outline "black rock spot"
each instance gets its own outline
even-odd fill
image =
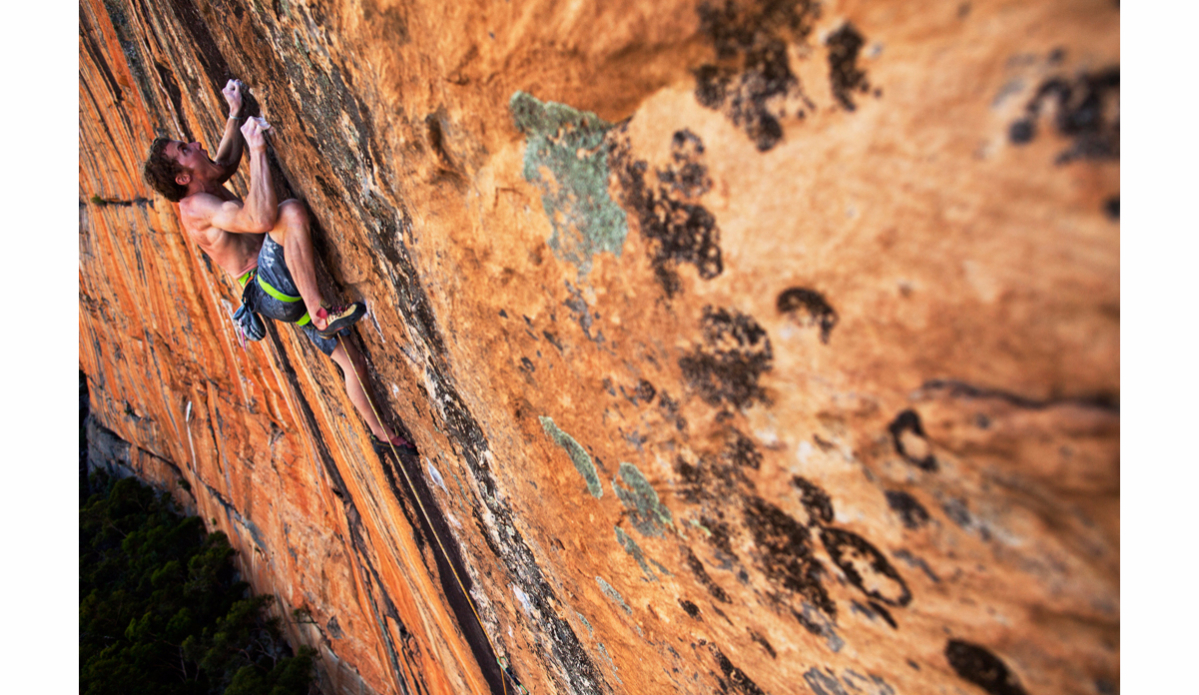
[[[731,428],[730,433],[731,437],[725,447],[722,456],[736,466],[745,467],[755,470],[759,470],[763,456],[757,449],[753,441],[737,430]]]
[[[815,666],[804,673],[804,680],[815,695],[848,695],[831,669],[826,668],[823,672]]]
[[[688,546],[684,548],[686,554],[685,561],[697,579],[708,591],[715,599],[724,603],[731,603],[731,600],[723,588],[718,585],[713,581],[700,560]]]
[[[928,522],[930,518],[926,509],[911,495],[902,491],[886,491],[885,496],[888,504],[901,518],[905,527],[915,530]]]
[[[691,601],[683,599],[679,599],[679,604],[690,617],[699,619],[700,614],[700,609]]]
[[[730,525],[723,520],[725,513],[717,508],[714,512],[717,517],[707,515],[701,516],[700,521],[708,531],[708,543],[718,550],[717,557],[725,562],[732,561],[740,561],[733,549]]]
[[[597,330],[594,337],[591,332],[592,327],[596,320],[600,318],[599,314],[592,312],[584,297],[581,289],[577,288],[566,280],[565,285],[571,298],[564,301],[563,305],[570,309],[582,331],[587,338],[598,345],[603,345],[605,339],[602,330]],[[523,316],[530,329],[534,327],[529,317]]]
[[[674,469],[681,479],[677,494],[686,502],[693,504],[700,502],[706,495],[706,477],[702,460],[694,465],[681,456],[677,456]]]
[[[897,453],[910,463],[926,471],[935,472],[939,469],[938,463],[931,452],[922,452],[908,451],[911,446],[916,445],[928,449],[926,437],[919,415],[913,410],[908,409],[903,411],[889,424],[888,429],[892,437]],[[915,439],[904,442],[910,437],[915,437]]]
[[[766,695],[764,691],[759,687],[740,669],[733,665],[725,655],[713,645],[713,651],[724,678],[719,680],[722,692],[727,693],[731,690],[746,695]]]
[[[543,330],[542,334],[560,353],[564,351],[564,347],[556,334],[547,330]]]
[[[615,139],[610,150],[610,166],[616,172],[621,183],[623,206],[637,218],[641,232],[649,243],[651,263],[656,277],[670,298],[682,290],[676,267],[682,263],[694,264],[701,279],[709,280],[719,275],[723,270],[720,242],[720,232],[713,215],[694,200],[712,187],[706,168],[700,159],[704,151],[700,138],[688,130],[677,131],[672,139],[672,164],[656,172],[659,184],[652,186],[646,182],[648,163],[632,156],[628,142],[627,124],[611,131],[609,136]]]
[[[674,132],[671,147],[671,154],[673,165],[657,171],[657,175],[663,186],[668,186],[675,193],[684,198],[693,199],[697,198],[711,189],[712,182],[708,175],[707,168],[700,159],[704,152],[704,148],[701,139],[688,129]]]
[[[792,614],[805,629],[812,634],[821,637],[826,636],[824,631],[820,625],[812,621],[806,616],[798,611],[792,610]]]
[[[752,639],[765,649],[772,659],[777,659],[777,653],[770,643],[765,637],[753,630],[749,630],[749,633]]]
[[[898,629],[898,625],[888,610],[874,601],[868,601],[868,604],[873,611],[881,617],[893,629]]]
[[[1012,123],[1009,128],[1009,141],[1014,144],[1020,145],[1030,142],[1035,138],[1036,132],[1036,122],[1030,119],[1022,119]]]
[[[669,422],[673,422],[676,428],[680,432],[686,431],[687,426],[687,420],[679,414],[679,406],[677,402],[673,400],[665,390],[660,392],[658,402],[659,406],[663,412],[665,419]]]
[[[535,367],[532,361],[527,357],[522,357],[520,361],[521,365],[520,369],[528,373],[532,373],[535,372]]]
[[[684,377],[708,404],[718,406],[726,402],[738,408],[750,405],[756,400],[768,403],[765,393],[758,384],[760,374],[771,369],[773,357],[770,342],[765,332],[752,317],[730,309],[717,309],[707,306],[702,321],[704,344],[695,346],[694,351],[678,360]]]
[[[723,517],[723,510],[734,496],[752,492],[754,485],[742,469],[759,466],[762,458],[752,441],[731,426],[724,431],[725,443],[719,451],[703,453],[694,466],[681,456],[676,457],[675,471],[682,479],[677,492],[686,501],[692,503],[703,502],[711,504],[711,511]],[[706,516],[704,523],[708,524],[710,520]]]
[[[842,680],[850,692],[868,695],[895,695],[895,689],[882,678],[875,674],[862,675],[851,669],[844,669],[842,676]]]
[[[809,524],[814,525],[833,522],[834,510],[830,498],[825,491],[814,484],[799,476],[794,476],[791,482],[801,493],[801,501],[809,515]]]
[[[852,611],[859,613],[873,621],[876,616],[881,618],[893,629],[898,629],[898,625],[887,609],[874,601],[867,601],[867,605],[863,605],[856,601],[851,601]]]
[[[861,48],[864,44],[864,37],[848,22],[838,30],[829,36],[826,43],[829,49],[830,80],[833,93],[842,106],[849,111],[854,111],[856,107],[852,97],[854,91],[866,93],[871,89],[864,72],[857,67],[857,58]]]
[[[804,288],[795,287],[787,289],[778,296],[776,303],[777,308],[780,313],[788,314],[794,320],[801,325],[819,325],[821,330],[821,342],[827,344],[832,330],[838,321],[838,315],[819,292]],[[805,310],[809,317],[805,320],[798,315],[801,309]]]
[[[652,383],[644,379],[640,379],[637,386],[636,391],[637,398],[647,403],[651,403],[656,395],[656,391]]]
[[[808,529],[773,505],[759,498],[749,498],[745,506],[745,521],[759,553],[761,568],[767,579],[777,583],[781,589],[801,595],[829,616],[836,616],[836,607],[822,584],[823,567],[813,555],[812,543]]]
[[[1111,220],[1119,220],[1120,204],[1119,196],[1113,196],[1106,200],[1103,207],[1105,213]]]
[[[783,115],[780,103],[793,93],[802,94],[798,80],[791,71],[787,55],[787,40],[804,41],[811,32],[813,21],[819,17],[819,3],[814,0],[764,0],[738,3],[726,0],[722,6],[705,2],[699,6],[700,29],[711,41],[716,53],[715,62],[702,65],[694,71],[697,101],[706,108],[722,111],[735,125],[744,129],[759,151],[769,151],[782,139],[783,131],[779,118]]]
[[[1118,65],[1089,73],[1084,73],[1071,80],[1058,76],[1044,80],[1026,106],[1024,116],[1009,127],[1009,140],[1017,145],[1029,142],[1036,136],[1036,122],[1046,104],[1053,104],[1053,126],[1059,134],[1072,140],[1070,146],[1056,157],[1055,164],[1065,164],[1079,159],[1100,160],[1120,160],[1119,99],[1120,74]]]
[[[930,580],[935,583],[939,583],[941,580],[932,570],[924,560],[914,555],[909,551],[905,549],[900,549],[893,552],[894,557],[907,563],[909,566],[921,569]]]
[[[950,498],[943,502],[941,506],[946,515],[957,525],[962,528],[967,529],[971,526],[973,520],[971,515],[964,500],[956,498]]]
[[[397,44],[407,43],[410,39],[409,30],[407,24],[407,14],[402,7],[381,3],[386,6],[381,9],[378,0],[366,0],[362,4],[363,18],[372,29]]]
[[[965,641],[949,640],[945,649],[945,655],[950,665],[960,677],[980,687],[991,695],[1025,695],[1026,692],[1016,677],[999,658],[985,648]]]
[[[882,553],[860,536],[848,531],[827,527],[821,529],[821,539],[831,558],[841,569],[852,584],[869,597],[888,605],[901,607],[909,604],[912,596],[903,579]]]

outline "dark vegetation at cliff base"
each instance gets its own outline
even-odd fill
[[[235,553],[222,532],[207,534],[199,517],[181,517],[171,509],[169,500],[132,478],[115,481],[98,472],[89,483],[95,492],[82,505],[80,515],[80,692],[85,694],[200,695],[305,695],[309,688],[315,652],[306,646],[296,655],[281,638],[277,620],[264,614],[273,596],[249,596],[247,583],[237,580],[231,559]]]

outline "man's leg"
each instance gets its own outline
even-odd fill
[[[318,312],[323,303],[317,282],[315,270],[315,256],[309,231],[309,217],[303,203],[293,198],[279,204],[279,212],[276,224],[270,233],[271,238],[283,247],[287,267],[312,319],[314,325],[321,330],[325,327],[324,319],[318,319]]]
[[[343,370],[348,396],[375,437],[383,441],[392,441],[395,436],[379,420],[372,408],[368,393],[363,389],[368,382],[365,364],[359,352],[349,341],[339,338],[339,343],[330,356]],[[401,446],[410,445],[403,439],[394,443]]]

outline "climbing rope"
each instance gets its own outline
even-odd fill
[[[437,533],[432,521],[419,496],[403,462],[399,456],[394,444],[388,439],[388,444],[415,500],[454,577],[474,615],[493,653],[497,655],[497,663],[501,669],[501,677],[504,695],[507,695],[507,678],[511,676],[515,682],[515,677],[510,674],[503,660],[499,658],[494,645],[489,636],[486,627],[481,619],[472,599],[456,570],[450,556]],[[350,359],[351,369],[377,421],[382,425],[383,421],[374,405],[369,392],[364,384],[352,359]],[[516,686],[523,695],[527,695],[528,691],[517,682]],[[342,336],[337,334],[339,345],[345,350]],[[350,354],[346,349],[347,358]]]

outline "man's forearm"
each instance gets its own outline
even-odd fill
[[[249,190],[244,202],[244,210],[256,224],[266,227],[273,227],[278,213],[276,196],[273,187],[267,160],[266,149],[255,150],[251,149],[249,154],[250,172],[250,181]]]
[[[243,146],[243,138],[239,129],[242,120],[231,116],[227,119],[223,135],[214,161],[227,170],[226,181],[235,172],[240,162]]]

